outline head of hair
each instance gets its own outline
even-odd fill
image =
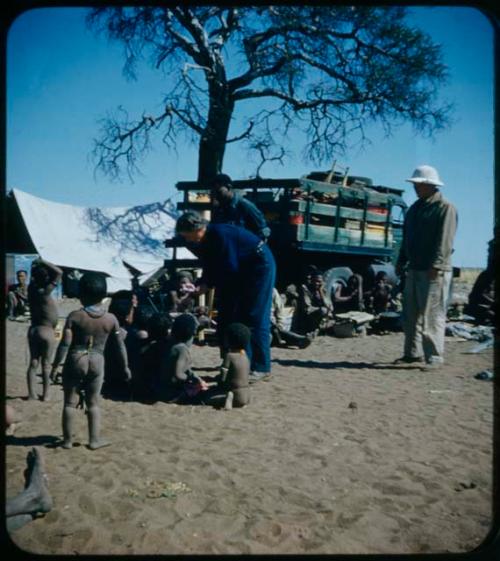
[[[187,211],[178,218],[175,229],[177,234],[181,232],[191,232],[199,230],[206,226],[209,222],[205,219],[198,213],[194,211]]]
[[[131,301],[132,300],[133,292],[130,290],[121,289],[123,290],[116,291],[111,297],[112,301],[116,299],[117,300],[127,300]]]
[[[193,338],[197,330],[199,324],[196,318],[191,314],[182,314],[175,318],[173,323],[171,332],[173,337],[180,342],[186,342]]]
[[[150,339],[157,340],[163,338],[167,336],[172,323],[168,315],[156,312],[152,314],[149,320],[147,325],[147,329]]]
[[[304,278],[306,278],[314,276],[320,273],[319,269],[314,265],[308,265],[304,270]]]
[[[226,340],[228,345],[230,349],[245,349],[248,345],[250,340],[251,334],[250,329],[245,325],[241,323],[231,323],[227,328],[225,334]]]
[[[137,307],[134,314],[134,324],[137,329],[143,330],[147,331],[149,322],[154,313],[154,309],[148,305],[142,305]]]
[[[18,273],[24,273],[27,277],[27,273],[28,274],[26,270],[22,269],[16,271],[16,275],[20,274]]]
[[[103,274],[92,272],[88,272],[83,274],[79,282],[79,297],[84,305],[90,305],[100,303],[106,295],[107,291],[107,285],[105,276]]]
[[[120,325],[124,325],[132,309],[132,305],[131,300],[125,298],[123,299],[117,299],[115,298],[111,300],[108,311],[116,316]]]
[[[222,173],[218,173],[214,178],[211,185],[212,185],[212,189],[215,189],[219,187],[226,187],[230,189],[232,188],[232,181],[230,176],[226,174]]]
[[[183,270],[181,271],[176,272],[175,277],[177,283],[179,283],[182,279],[186,279],[190,282],[192,283],[193,281],[193,275],[188,271]]]
[[[388,274],[386,271],[380,270],[382,271],[378,271],[375,277],[375,281],[378,282],[382,280],[388,280]]]
[[[44,264],[34,263],[31,269],[31,278],[37,285],[44,286],[48,284],[50,279],[49,272],[47,268]]]

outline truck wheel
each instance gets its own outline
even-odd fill
[[[328,295],[331,299],[331,294],[335,284],[339,282],[346,284],[348,280],[353,274],[352,270],[348,267],[335,267],[326,270],[323,274],[323,278],[325,290]]]

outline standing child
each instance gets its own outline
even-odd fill
[[[122,366],[126,378],[130,380],[131,376],[128,366],[126,350],[120,332],[118,321],[114,315],[106,312],[101,303],[107,292],[106,280],[102,275],[95,273],[85,273],[80,280],[80,299],[84,308],[70,313],[65,324],[62,341],[58,347],[52,370],[54,374],[67,352],[68,354],[63,370],[64,405],[62,422],[63,434],[63,448],[70,449],[72,445],[74,418],[79,399],[79,394],[83,390],[87,409],[89,440],[89,449],[94,450],[110,444],[100,438],[100,417],[99,398],[104,376],[104,349],[109,335],[115,339],[119,349]]]
[[[48,401],[49,397],[50,377],[50,363],[56,343],[55,330],[58,319],[58,311],[55,301],[50,294],[62,278],[62,270],[53,264],[38,258],[32,263],[31,278],[28,288],[28,298],[31,315],[31,325],[28,331],[28,338],[30,353],[30,363],[27,373],[28,399],[36,399],[37,395],[35,391],[36,373],[40,360],[42,364],[43,388],[42,401]]]
[[[249,378],[250,370],[250,363],[247,355],[245,351],[249,343],[251,335],[250,330],[244,324],[238,323],[231,323],[226,330],[226,340],[229,349],[224,358],[223,364],[221,368],[221,379],[220,386],[226,394],[224,405],[224,409],[230,410],[234,407],[242,407],[248,404],[250,400]]]

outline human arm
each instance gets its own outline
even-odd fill
[[[431,280],[437,278],[439,272],[448,269],[450,257],[453,250],[453,242],[455,235],[458,221],[456,209],[451,204],[447,204],[442,210],[440,218],[441,224],[436,241],[435,254],[429,272],[429,276]]]
[[[258,209],[256,205],[244,198],[239,199],[239,207],[244,219],[245,224],[248,229],[253,232],[264,241],[269,237],[271,232],[262,212]]]
[[[49,278],[49,282],[45,289],[45,293],[50,293],[53,289],[62,279],[63,271],[58,267],[52,263],[41,258],[39,258],[33,262],[33,266],[37,267],[41,266],[46,268]]]
[[[72,342],[73,336],[71,325],[71,317],[70,315],[66,321],[64,328],[61,341],[58,346],[55,355],[50,375],[50,379],[54,381],[56,376],[57,368],[58,370],[59,365],[65,361],[68,350]]]
[[[124,340],[126,338],[122,336],[118,321],[115,317],[114,322],[113,329],[110,335],[111,338],[115,341],[121,368],[122,368],[126,381],[129,382],[132,377],[130,369],[128,363],[128,356]]]

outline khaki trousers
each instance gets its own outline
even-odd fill
[[[440,272],[435,280],[429,280],[427,271],[409,270],[406,277],[405,286],[403,294],[403,325],[405,337],[404,355],[410,357],[419,357],[423,355],[427,363],[443,363],[445,328],[448,296],[452,274],[451,272]]]

